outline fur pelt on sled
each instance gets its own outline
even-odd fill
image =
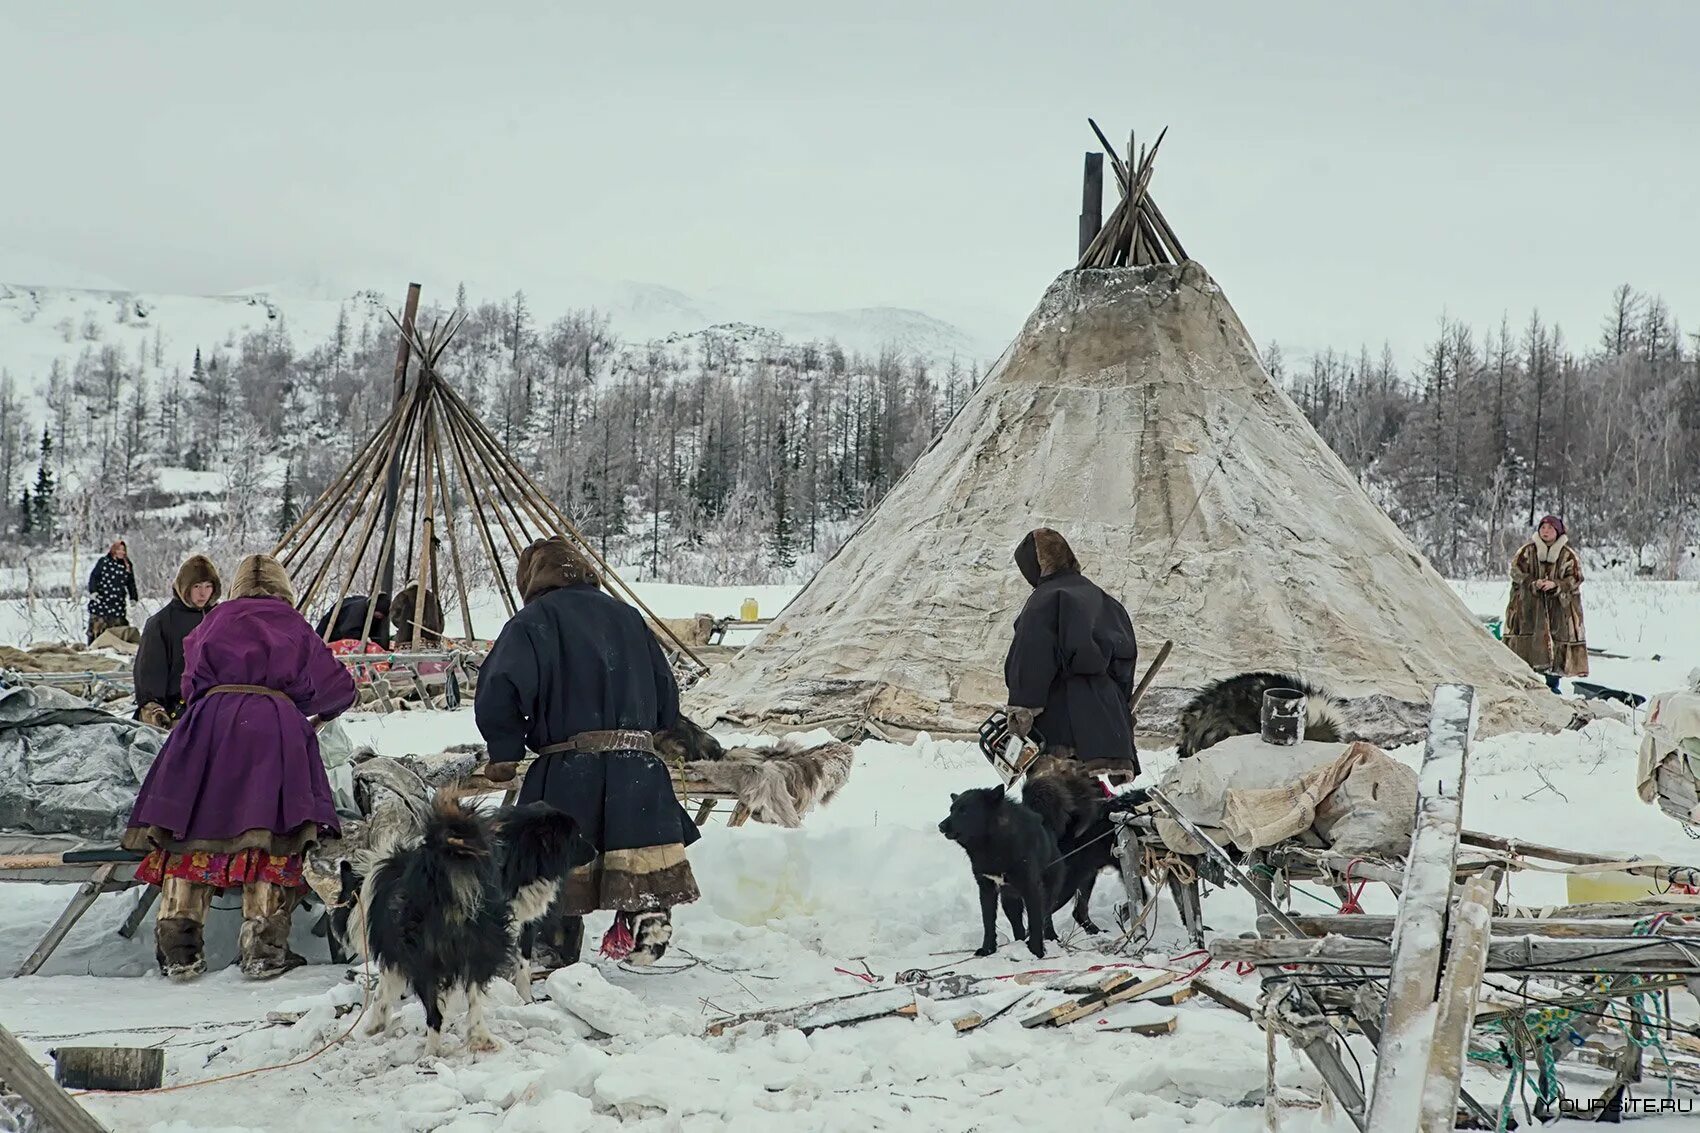
[[[830,802],[847,781],[854,757],[851,745],[836,740],[808,747],[789,738],[770,748],[739,747],[728,750],[722,759],[693,761],[684,765],[688,775],[735,794],[756,821],[791,828],[801,827],[803,817],[816,807]]]

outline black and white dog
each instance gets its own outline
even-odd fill
[[[467,1046],[474,1052],[497,1049],[483,1021],[483,994],[490,980],[516,973],[522,997],[529,998],[529,964],[515,953],[521,928],[541,917],[553,903],[566,872],[595,858],[573,819],[540,802],[487,817],[457,799],[451,791],[439,791],[419,843],[394,850],[365,879],[360,900],[367,957],[379,968],[378,996],[367,1034],[383,1033],[402,991],[411,989],[424,1004],[427,1026],[426,1057],[440,1052],[444,999],[457,988],[467,996]]]
[[[1179,716],[1177,755],[1185,759],[1232,736],[1260,733],[1264,692],[1277,688],[1293,689],[1305,694],[1307,714],[1304,739],[1325,742],[1345,741],[1352,729],[1345,704],[1322,689],[1294,675],[1269,672],[1251,672],[1220,679],[1202,688],[1182,709]]]

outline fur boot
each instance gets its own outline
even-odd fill
[[[247,978],[256,980],[273,978],[304,964],[306,960],[288,948],[288,938],[295,897],[293,893],[266,882],[253,882],[243,887],[243,920],[238,939],[240,968]]]
[[[186,982],[206,973],[203,926],[211,901],[212,889],[174,876],[163,879],[155,926],[156,958],[163,975],[176,982]]]
[[[631,914],[631,929],[634,945],[626,960],[632,966],[651,966],[663,956],[671,938],[670,912],[664,909]]]

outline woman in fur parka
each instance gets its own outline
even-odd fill
[[[1503,624],[1503,640],[1508,647],[1545,678],[1551,690],[1558,692],[1560,676],[1585,677],[1590,673],[1580,588],[1584,580],[1578,554],[1569,541],[1562,518],[1551,514],[1543,517],[1534,536],[1516,553],[1510,565],[1511,593]]]

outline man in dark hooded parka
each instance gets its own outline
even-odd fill
[[[1132,734],[1131,701],[1138,648],[1131,619],[1122,604],[1086,578],[1064,536],[1046,527],[1028,533],[1014,554],[1015,562],[1033,590],[1017,620],[1005,667],[1010,731],[1025,737],[1041,738],[1046,752],[1087,762],[1137,763]]]
[[[524,605],[504,627],[479,672],[474,714],[494,768],[521,763],[530,751],[539,753],[520,786],[519,804],[542,801],[572,816],[599,852],[598,861],[569,872],[556,907],[557,917],[539,935],[568,964],[578,959],[584,913],[613,909],[617,918],[603,942],[603,955],[650,965],[663,954],[671,935],[670,908],[696,900],[700,894],[684,850],[701,835],[675,796],[669,771],[653,749],[653,734],[673,727],[679,719],[679,691],[667,659],[639,609],[604,593],[597,573],[577,546],[558,536],[532,543],[520,555],[515,579]]]

